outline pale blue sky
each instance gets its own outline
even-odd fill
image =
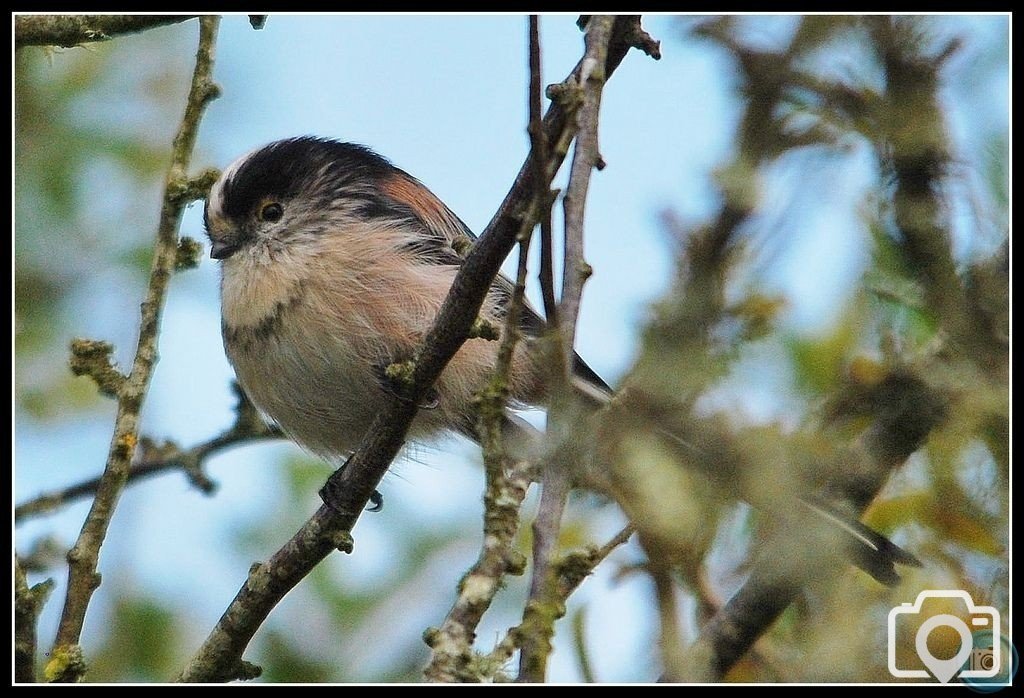
[[[202,122],[197,165],[224,166],[243,153],[277,138],[311,133],[368,144],[432,188],[473,230],[481,231],[506,192],[527,150],[525,19],[520,16],[271,16],[262,31],[254,32],[243,15],[224,18],[214,74],[223,91]],[[717,203],[710,174],[729,154],[738,101],[723,53],[683,37],[678,18],[653,15],[644,24],[661,41],[664,58],[658,63],[638,53],[628,56],[607,86],[602,107],[601,148],[608,167],[593,177],[587,223],[587,256],[596,273],[587,286],[579,332],[579,351],[613,384],[628,368],[648,304],[667,288],[673,250],[658,217],[668,207],[686,221],[700,221]],[[218,546],[218,533],[283,505],[273,464],[291,445],[249,447],[211,461],[209,470],[222,486],[213,499],[193,492],[177,474],[128,489],[103,552],[101,571],[190,599],[197,640],[205,635],[244,578],[248,563]],[[784,213],[789,228],[754,246],[764,261],[764,286],[789,298],[784,324],[808,333],[827,326],[839,302],[857,280],[867,254],[851,211],[870,182],[870,159],[862,149],[849,159],[802,159],[765,193],[767,227]],[[157,370],[144,416],[143,432],[187,444],[210,437],[231,422],[230,370],[220,345],[216,266],[205,257],[199,269],[176,278],[169,299]],[[416,462],[401,462],[385,482],[386,512],[360,520],[355,555],[331,560],[349,584],[370,586],[387,570],[391,538],[403,527],[475,523],[482,479],[473,450],[455,442],[417,451]],[[105,458],[111,420],[110,410],[78,422],[40,425],[20,414],[17,421],[16,501],[96,472]],[[617,640],[590,643],[602,680],[652,679],[654,667],[633,664],[635,648],[651,644],[655,631],[647,587],[641,580],[612,586],[610,565],[581,589],[580,598],[592,600],[591,637]],[[935,23],[968,31],[964,50],[950,68],[951,127],[964,152],[976,151],[979,137],[1008,124],[1008,73],[994,85],[972,82],[972,60],[988,47],[1007,40],[1006,17],[942,17]],[[114,320],[83,315],[66,334],[113,338],[123,363],[129,361],[138,300],[116,297],[117,280],[108,280],[100,315],[119,313]],[[573,15],[544,16],[541,25],[545,82],[563,79],[581,54],[582,40]],[[447,609],[445,598],[475,553],[459,548],[433,581],[442,595],[404,609],[412,642]],[[19,528],[19,542],[55,529],[68,542],[76,533],[86,509],[83,504]],[[769,413],[783,397],[772,394],[784,377],[763,376],[749,391],[747,411]],[[794,22],[792,18],[751,17],[751,35],[769,43]],[[552,666],[552,680],[578,679],[571,653],[563,647]],[[47,642],[58,614],[63,588],[48,603],[41,637]],[[201,206],[195,204],[186,217],[182,233],[202,239]],[[190,48],[197,28],[191,23],[164,30]],[[849,71],[857,56],[834,56],[834,70]],[[151,221],[141,221],[132,235],[151,236]],[[308,509],[312,513],[318,497],[310,491]],[[617,522],[610,512],[605,526],[610,532]],[[174,123],[151,126],[172,133]],[[286,601],[281,613],[299,612]],[[131,110],[130,94],[120,107]]]

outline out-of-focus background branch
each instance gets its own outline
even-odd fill
[[[801,525],[754,537],[752,554],[758,559],[734,597],[703,625],[697,643],[682,656],[674,594],[667,588],[665,559],[678,558],[681,587],[699,597],[706,561],[713,552],[725,492],[771,512],[757,529],[779,528],[780,516],[794,518],[793,494],[819,493],[857,517],[886,487],[889,475],[930,439],[954,451],[945,456],[954,462],[986,439],[987,426],[1007,419],[1006,336],[992,328],[1005,326],[1005,316],[992,317],[967,301],[968,276],[956,268],[947,202],[951,144],[939,100],[940,78],[960,41],[936,38],[920,19],[879,17],[863,20],[818,17],[802,19],[781,51],[767,51],[750,46],[732,18],[697,23],[693,33],[726,49],[736,61],[745,107],[738,123],[736,157],[718,173],[722,204],[717,218],[709,226],[679,229],[683,240],[676,291],[661,303],[623,401],[604,428],[607,450],[594,476],[637,521],[661,604],[663,654],[667,680],[706,681],[724,678],[791,605],[805,594],[823,595],[849,620],[830,626],[836,635],[858,633],[865,606],[835,600],[842,583],[857,575],[832,552],[839,542],[818,538]],[[765,428],[723,423],[723,415],[701,404],[754,342],[771,332],[776,303],[735,282],[764,204],[760,190],[766,167],[805,149],[849,147],[858,138],[879,157],[880,188],[865,224],[874,244],[899,265],[871,268],[869,278],[899,279],[906,297],[883,299],[924,323],[912,333],[896,322],[869,285],[858,301],[856,318],[841,328],[842,351],[830,357],[829,373],[820,373],[819,404],[807,404],[800,424]],[[814,75],[813,57],[854,39],[877,58],[883,87]],[[983,497],[997,496],[1003,505],[960,530],[935,533],[963,540],[966,529],[980,536],[972,542],[992,554],[1005,546],[1006,499],[997,486]],[[957,518],[977,509],[970,501],[988,488],[969,477],[958,485],[955,500],[917,501],[934,517],[950,511]],[[793,678],[831,681],[837,675],[866,680],[870,671],[840,668],[850,657],[839,657]],[[904,568],[906,589],[936,572],[930,558],[920,573]],[[988,303],[1001,304],[1009,288],[995,283]],[[998,266],[1001,254],[997,248],[973,263]],[[1005,577],[981,595],[1005,595]],[[906,516],[899,493],[887,509]],[[966,566],[956,566],[959,588],[966,587]],[[884,678],[883,651],[872,664]],[[806,181],[799,198],[815,187]],[[891,534],[893,518],[880,527]],[[992,459],[992,476],[1002,468]],[[659,439],[667,431],[680,438]]]
[[[145,436],[140,439],[135,459],[127,475],[127,484],[174,470],[180,470],[194,487],[206,494],[213,494],[218,486],[205,472],[205,460],[231,447],[259,441],[284,438],[278,427],[267,425],[258,415],[255,408],[236,383],[234,388],[238,397],[235,423],[218,436],[188,448],[183,448],[171,441],[157,443]],[[56,491],[43,493],[16,505],[15,510],[15,522],[20,523],[29,518],[50,513],[75,501],[95,495],[101,479],[96,477]]]
[[[481,545],[483,474],[479,454],[460,442],[412,446],[381,485],[387,506],[360,521],[353,556],[332,556],[285,598],[255,637],[247,657],[263,666],[262,681],[420,680],[431,655],[420,634],[450,616],[469,631],[454,650],[467,673],[432,678],[512,677],[518,648],[554,628],[548,679],[633,681],[683,677],[751,681],[887,681],[885,622],[888,610],[926,588],[964,588],[979,602],[1007,609],[1009,544],[1008,23],[1006,17],[652,18],[644,24],[662,43],[664,60],[624,62],[602,100],[600,142],[606,168],[589,184],[585,258],[594,270],[581,306],[576,347],[606,379],[626,388],[608,411],[577,422],[589,483],[605,495],[577,491],[568,500],[557,546],[557,571],[565,619],[524,617],[525,579],[513,576],[533,546],[528,526],[493,528]],[[113,404],[66,367],[72,337],[103,337],[112,347],[79,347],[76,358],[107,392],[116,392],[137,327],[130,325],[146,283],[167,152],[188,86],[196,24],[155,26],[138,34],[86,16],[42,43],[90,46],[66,50],[29,46],[16,17],[15,62],[15,500],[19,505],[15,601],[21,631],[16,638],[16,677],[25,680],[44,660],[66,584],[61,559],[81,525],[87,498],[108,446]],[[105,576],[81,636],[90,680],[166,680],[178,672],[224,609],[251,560],[263,559],[307,518],[329,468],[286,444],[242,446],[271,435],[236,405],[220,345],[214,267],[186,240],[175,261],[200,267],[172,280],[154,385],[139,432],[149,436],[110,528],[99,570]],[[524,131],[527,70],[522,18],[270,17],[257,33],[243,15],[224,19],[216,78],[228,91],[211,109],[199,135],[197,163],[216,167],[273,138],[309,132],[370,144],[432,187],[473,229],[482,230],[529,146]],[[887,589],[847,563],[829,562],[830,575],[802,577],[781,596],[765,565],[791,557],[795,539],[772,504],[807,484],[848,504],[924,563]],[[565,75],[581,54],[580,34],[569,17],[542,17],[544,75]],[[522,506],[522,521],[532,521],[539,502],[514,464],[491,462],[490,506]],[[489,579],[503,579],[481,615],[472,586],[456,585],[476,559]],[[898,663],[915,668],[915,618],[899,628]],[[435,79],[426,91],[413,55],[432,55]],[[185,236],[201,238],[200,207],[192,206],[182,223]],[[715,644],[715,628],[745,638],[728,651]],[[775,609],[751,603],[759,589],[786,600]],[[559,289],[541,289],[526,288],[536,306]],[[143,474],[184,470],[189,480]],[[631,536],[620,506],[640,531]],[[196,495],[214,481],[215,497]]]

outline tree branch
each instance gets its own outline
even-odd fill
[[[583,220],[591,170],[599,164],[597,133],[601,95],[606,76],[604,70],[616,19],[612,16],[594,15],[586,21],[585,50],[578,81],[564,98],[579,101],[576,116],[578,131],[567,191],[563,204],[565,215],[565,236],[562,293],[557,312],[558,325],[557,350],[559,367],[550,378],[552,399],[549,409],[548,432],[556,445],[554,456],[546,460],[543,476],[541,500],[533,528],[533,573],[526,613],[537,613],[551,620],[551,624],[536,623],[537,632],[526,637],[520,657],[519,681],[537,683],[544,681],[554,621],[560,615],[544,608],[552,592],[551,566],[556,554],[561,523],[571,484],[570,453],[566,459],[559,458],[568,434],[576,423],[568,378],[573,365],[575,331],[584,282],[591,272],[583,257]]]
[[[173,143],[171,164],[167,177],[147,296],[143,303],[138,344],[131,371],[118,390],[118,407],[110,451],[94,500],[77,541],[68,555],[69,567],[68,589],[56,638],[53,661],[73,653],[78,644],[88,605],[100,581],[97,569],[99,553],[120,494],[127,480],[138,439],[138,420],[157,358],[157,341],[164,301],[177,256],[178,229],[187,198],[179,194],[188,183],[187,172],[203,109],[219,93],[211,78],[214,47],[219,17],[203,17],[200,22],[200,35],[194,74],[183,119]],[[61,681],[76,681],[82,676],[77,670],[55,672]]]
[[[236,416],[234,424],[216,437],[183,450],[169,442],[159,446],[145,437],[139,438],[140,453],[128,473],[125,485],[165,472],[181,469],[194,487],[206,494],[212,494],[217,486],[205,473],[203,466],[209,457],[237,445],[283,437],[283,433],[276,427],[267,426],[257,413],[255,408],[236,383],[234,387],[238,400],[235,410]],[[102,480],[101,476],[55,491],[40,495],[17,506],[15,510],[15,524],[30,518],[50,513],[74,501],[95,494]]]
[[[15,17],[15,47],[52,45],[70,48],[86,43],[108,40],[118,35],[134,33],[157,27],[183,22],[196,17],[196,15],[20,15]]]
[[[593,272],[584,259],[584,242],[583,235],[585,207],[591,174],[594,168],[602,169],[604,165],[599,150],[598,129],[601,98],[606,77],[604,69],[615,18],[606,16],[592,16],[586,26],[586,50],[579,82],[582,103],[577,114],[579,133],[577,137],[567,190],[563,201],[564,215],[564,261],[561,297],[558,310],[565,366],[571,368],[573,359],[576,325],[584,284]]]
[[[241,656],[253,635],[278,601],[335,548],[349,546],[349,534],[400,447],[425,393],[466,338],[504,258],[508,255],[521,229],[535,225],[540,211],[534,176],[537,155],[531,152],[496,214],[468,254],[431,329],[421,345],[410,380],[375,419],[363,442],[344,467],[331,476],[322,493],[326,502],[266,564],[254,566],[247,580],[201,647],[180,674],[178,681],[199,682],[226,680],[240,676]],[[551,149],[543,166],[547,187],[564,158],[576,128],[568,110],[556,102],[549,110],[543,122]],[[623,27],[609,51],[605,74],[610,74],[636,41],[638,18],[621,17],[615,25]],[[568,80],[578,82],[581,66],[577,66]]]
[[[542,85],[543,85],[539,28],[539,18],[532,14],[529,19],[529,72],[530,76],[529,95],[529,134],[531,138],[531,149],[539,155],[536,161],[538,166],[534,174],[538,190],[549,196],[550,190],[543,186],[543,173],[540,163],[546,162],[548,146],[545,132],[542,125]],[[554,285],[551,206],[547,204],[543,211],[540,223],[540,232],[541,236],[539,276],[546,321],[549,327],[557,327],[557,312]]]
[[[881,166],[893,177],[892,209],[902,254],[923,288],[926,308],[936,324],[946,330],[951,348],[990,374],[1006,376],[1008,344],[994,331],[993,318],[975,299],[957,269],[941,190],[952,158],[940,100],[940,75],[948,60],[960,46],[955,38],[938,50],[927,51],[925,31],[913,18],[876,16],[865,20],[873,39],[872,46],[884,70],[885,82],[876,145]]]
[[[766,543],[744,585],[712,618],[702,630],[697,641],[689,650],[684,681],[719,681],[793,601],[806,584],[843,572],[847,566],[836,564],[836,541],[827,537],[831,532],[783,530]],[[870,413],[874,419],[844,462],[845,470],[830,482],[828,492],[830,501],[849,506],[850,513],[859,517],[885,484],[890,473],[902,465],[924,442],[933,429],[941,423],[948,411],[946,396],[932,388],[913,370],[898,367],[893,369],[876,385],[869,386],[854,400],[844,400],[844,417],[861,418]]]
[[[126,485],[163,473],[180,470],[186,475],[192,485],[205,494],[213,494],[217,485],[205,475],[203,466],[207,459],[231,447],[284,437],[279,429],[263,426],[260,432],[244,431],[236,426],[211,439],[183,450],[171,443],[158,446],[144,437],[140,439],[140,458],[135,461],[127,474]],[[39,495],[15,507],[15,524],[31,518],[51,513],[75,501],[94,495],[103,479],[99,476],[68,487]]]
[[[797,473],[781,473],[739,456],[745,451],[713,422],[691,415],[679,420],[678,415],[692,413],[692,404],[728,362],[713,332],[727,315],[725,291],[730,265],[741,240],[741,232],[758,205],[758,170],[793,145],[775,113],[789,86],[794,62],[806,51],[814,48],[839,25],[822,18],[804,18],[787,47],[776,54],[749,49],[734,37],[728,17],[702,22],[695,32],[713,40],[732,53],[739,68],[746,102],[736,135],[737,147],[733,160],[717,174],[723,202],[714,220],[689,235],[680,265],[677,285],[646,332],[644,351],[631,375],[634,397],[646,402],[646,407],[635,399],[628,401],[636,415],[649,408],[652,423],[678,440],[666,445],[678,452],[681,463],[692,462],[724,487],[732,487],[756,504],[765,494],[785,489],[780,482],[758,482],[759,474],[798,480]],[[651,511],[665,500],[652,494],[639,479],[679,478],[672,464],[655,473],[656,465],[644,464],[641,471],[629,467],[629,459],[622,459],[626,466],[617,465],[605,476],[611,481],[604,485],[641,525],[646,547],[661,546],[664,555],[678,555],[689,542],[680,533],[693,533],[675,512]],[[748,623],[749,637],[743,641],[743,653],[767,626],[759,619],[772,617],[789,603],[788,588],[777,574],[734,615],[738,622]],[[714,662],[700,652],[707,634],[682,662],[676,654],[679,632],[673,625],[662,628],[664,661],[669,677],[700,681],[721,676],[713,671],[700,671]],[[602,422],[601,429],[614,432],[623,428],[623,406],[615,406]],[[659,599],[667,599],[666,579],[659,578]],[[664,607],[663,622],[675,624]],[[659,426],[658,414],[672,415]]]
[[[519,338],[519,319],[523,306],[531,229],[524,229],[520,235],[516,282],[505,320],[502,340],[493,377],[480,397],[479,431],[486,475],[483,538],[479,558],[459,582],[457,599],[440,628],[428,628],[423,637],[432,650],[431,660],[423,674],[428,680],[438,682],[477,682],[491,679],[498,667],[491,662],[479,661],[472,647],[477,626],[499,590],[504,576],[523,574],[526,562],[515,548],[515,536],[518,530],[520,508],[532,481],[532,464],[527,461],[512,461],[506,454],[503,435],[508,395],[508,380],[515,348]]]

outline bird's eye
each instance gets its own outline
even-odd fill
[[[262,221],[271,222],[275,222],[281,219],[283,215],[283,208],[281,204],[274,202],[264,205],[260,211],[259,216]]]

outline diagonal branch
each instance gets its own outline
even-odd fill
[[[15,37],[15,47],[52,45],[70,48],[86,43],[104,41],[119,35],[140,32],[148,29],[182,22],[196,17],[196,15],[177,14],[176,15],[20,15],[15,17],[14,33]]]
[[[131,371],[118,391],[118,408],[108,459],[93,502],[76,543],[68,554],[69,568],[68,588],[55,643],[54,658],[68,656],[78,644],[90,600],[100,581],[97,571],[99,553],[117,502],[127,480],[138,439],[138,420],[157,358],[157,343],[163,306],[177,256],[178,230],[183,211],[190,197],[182,194],[190,190],[187,172],[201,117],[206,105],[220,92],[212,81],[213,54],[219,17],[203,17],[200,23],[200,35],[194,74],[183,119],[173,143],[171,164],[167,177],[148,290],[142,308],[138,345]],[[77,681],[81,675],[80,670],[61,671],[59,667],[51,667],[47,673],[61,681]]]
[[[387,407],[375,419],[367,435],[347,464],[330,478],[322,493],[326,502],[267,563],[253,566],[249,577],[201,647],[178,676],[178,681],[195,682],[222,681],[253,673],[240,659],[250,640],[278,601],[334,549],[350,545],[349,531],[357,521],[383,475],[401,447],[410,424],[424,396],[452,356],[458,351],[472,326],[492,282],[525,224],[535,225],[541,205],[534,176],[537,155],[531,152],[495,215],[466,258],[433,325],[416,356],[415,367],[402,395],[392,397]],[[545,182],[549,186],[577,130],[568,110],[556,102],[548,111],[543,123],[550,149],[547,162],[542,162]],[[618,31],[609,49],[606,76],[616,68],[632,46],[639,43],[638,18],[622,17],[616,23]],[[582,65],[577,65],[568,81],[578,81]]]

